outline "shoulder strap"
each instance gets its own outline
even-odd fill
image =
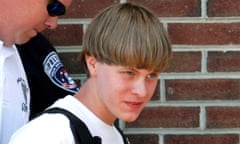
[[[124,143],[125,144],[130,144],[129,140],[128,139],[124,134],[122,130],[119,126],[118,124],[118,120],[116,120],[114,124],[114,125],[117,129],[121,135],[123,139]]]
[[[75,144],[101,144],[101,138],[97,137],[93,137],[90,133],[86,125],[78,118],[75,115],[68,111],[61,108],[52,108],[44,111],[43,113],[60,113],[66,116],[70,121],[70,126],[75,139]]]

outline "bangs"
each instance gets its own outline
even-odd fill
[[[129,35],[126,35],[121,38],[123,39],[122,43],[117,43],[119,44],[115,46],[113,42],[113,47],[116,47],[115,52],[115,56],[111,58],[114,60],[112,64],[116,64],[144,69],[154,70],[158,71],[158,70],[163,68],[166,63],[166,60],[169,55],[165,55],[166,53],[170,54],[170,52],[164,51],[164,47],[170,47],[165,45],[168,44],[167,39],[163,42],[161,37],[162,37],[163,32],[159,33],[156,33],[163,28],[159,28],[159,30],[157,30],[149,25],[149,27],[141,27],[141,25],[133,25],[133,26],[129,31]]]

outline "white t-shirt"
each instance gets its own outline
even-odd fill
[[[74,144],[74,138],[70,127],[68,118],[61,114],[44,114],[39,117],[31,121],[16,132],[13,136],[9,144],[66,144]],[[94,136],[99,136],[102,140],[102,144],[122,144],[124,143],[121,135],[117,129],[113,126],[109,125],[105,123],[100,119],[79,101],[75,97],[71,96],[66,96],[66,97],[55,102],[51,107],[58,107],[63,108],[71,112],[83,121],[87,126],[90,132]]]
[[[28,122],[29,118],[29,113],[30,93],[28,83],[22,63],[15,46],[7,47],[3,46],[3,42],[0,40],[0,144],[7,144],[11,136],[15,131]]]

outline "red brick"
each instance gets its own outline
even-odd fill
[[[238,144],[239,142],[239,136],[237,135],[231,134],[233,135],[228,134],[230,135],[225,134],[227,135],[169,135],[165,136],[164,144]]]
[[[73,2],[69,9],[68,10],[65,16],[61,16],[64,18],[92,18],[103,9],[111,5],[116,3],[120,3],[120,0],[100,0],[102,1],[96,0],[73,0]]]
[[[201,53],[199,52],[174,52],[172,57],[166,70],[164,71],[167,72],[196,72],[196,71],[200,72],[201,70]]]
[[[47,30],[43,32],[44,34],[50,41],[52,43],[55,45],[78,45],[82,44],[83,30],[83,29],[82,25],[60,25],[54,30]]]
[[[215,45],[236,44],[240,44],[240,39],[239,35],[240,31],[240,23],[228,23],[230,24],[224,23],[170,23],[168,27],[168,33],[169,31],[170,38],[173,44],[203,45]]]
[[[207,124],[207,128],[240,128],[240,107],[207,107],[206,110]]]
[[[78,63],[78,57],[79,53],[77,52],[75,53],[59,53],[59,56],[63,63],[65,67],[68,71],[69,73],[74,74],[84,73],[83,66]]]
[[[157,16],[166,17],[193,17],[200,16],[201,14],[201,1],[199,0],[127,0],[129,1],[138,3],[143,5],[147,7],[153,11]]]
[[[199,127],[199,113],[200,111],[198,107],[146,107],[142,112],[139,117],[136,121],[131,123],[127,123],[126,126],[128,128],[140,128],[138,127],[145,128],[160,128],[158,127],[165,128],[175,128],[173,127],[180,128],[186,128]]]
[[[240,98],[240,88],[239,90],[240,84],[240,80],[230,79],[198,79],[194,80],[167,80],[166,83],[166,99],[169,100],[239,100]]]
[[[227,17],[236,16],[240,16],[240,1],[238,0],[208,0],[208,16],[211,17]]]
[[[209,52],[208,57],[208,71],[211,72],[239,72],[240,70],[240,56],[239,58],[240,52],[235,51],[233,52]]]

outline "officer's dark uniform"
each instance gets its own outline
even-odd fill
[[[58,56],[54,47],[50,43],[43,35],[39,33],[39,34],[26,43],[22,45],[17,45],[17,47],[21,57],[29,83],[31,93],[30,114],[30,118],[33,118],[34,115],[42,111],[49,106],[58,99],[63,97],[69,94],[73,94],[79,89],[75,83],[69,75],[60,60]]]

